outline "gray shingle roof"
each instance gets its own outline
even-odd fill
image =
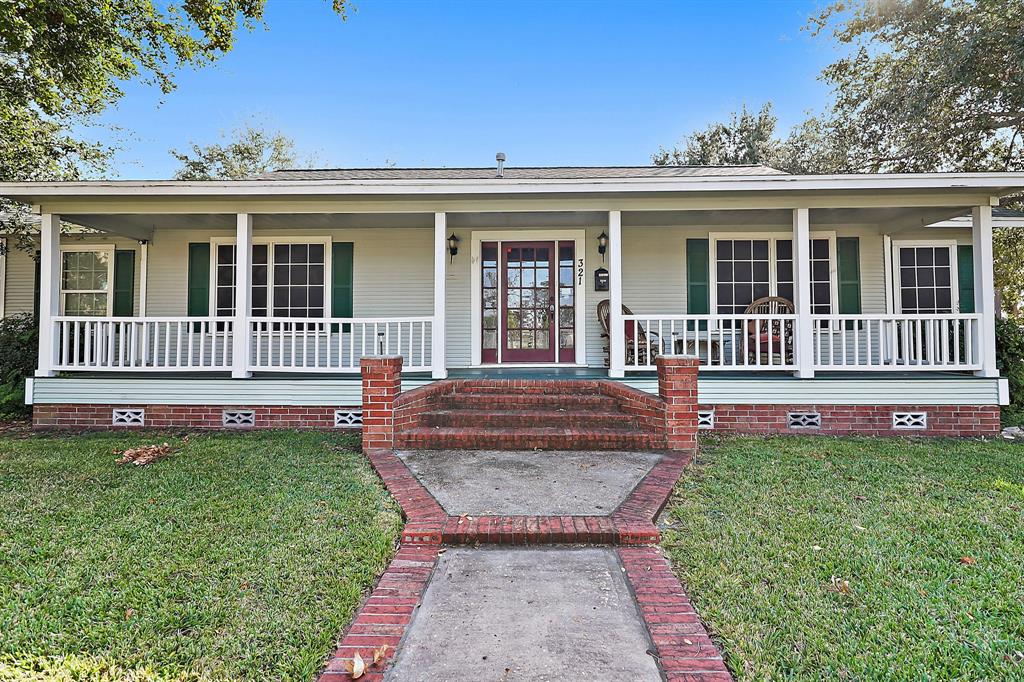
[[[592,179],[731,176],[756,176],[785,174],[781,171],[760,165],[743,166],[682,166],[592,167],[506,167],[503,174],[505,179]],[[474,168],[363,168],[341,169],[285,169],[259,175],[254,179],[273,180],[459,180],[492,179],[496,177],[496,169],[492,167]]]

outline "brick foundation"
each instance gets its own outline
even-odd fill
[[[748,434],[781,433],[800,434],[898,436],[953,436],[968,437],[995,436],[1001,432],[999,406],[937,405],[782,405],[717,404],[699,406],[699,410],[714,410],[714,429],[704,432]],[[927,429],[893,429],[891,416],[895,412],[923,412],[927,414]],[[821,416],[821,428],[789,428],[787,415],[791,412],[818,412]]]
[[[657,370],[659,395],[663,403],[664,415],[664,432],[667,448],[671,450],[686,450],[695,447],[697,430],[698,373],[699,360],[696,356],[660,356],[655,359]]]
[[[222,411],[254,411],[255,422],[252,428],[275,429],[289,428],[304,429],[334,429],[334,412],[344,406],[275,406],[213,405],[119,404],[110,405],[78,404],[36,404],[33,409],[33,427],[40,430],[59,429],[108,429],[127,430],[141,428],[137,426],[112,426],[112,410],[117,409],[145,409],[144,428],[170,428],[223,429]]]

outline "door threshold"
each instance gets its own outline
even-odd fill
[[[488,369],[504,369],[527,368],[576,368],[589,368],[588,364],[564,363],[484,363],[486,364],[472,365],[469,369],[477,368]]]

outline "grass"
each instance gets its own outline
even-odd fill
[[[159,435],[102,435],[0,438],[0,680],[133,680],[310,680],[316,675],[363,595],[392,556],[400,525],[399,512],[356,449],[354,438],[307,432],[194,435],[187,440]],[[148,466],[116,465],[113,451],[130,445],[166,441],[180,445],[178,453]]]
[[[1024,679],[1024,449],[1018,443],[774,437],[725,439],[705,444],[697,463],[683,476],[667,511],[665,546],[699,613],[724,648],[727,663],[740,679]]]

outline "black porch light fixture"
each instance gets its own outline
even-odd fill
[[[447,239],[448,249],[450,256],[450,262],[452,262],[456,254],[457,256],[458,250],[459,238],[453,232]]]
[[[603,262],[607,251],[608,243],[608,237],[606,233],[602,231],[602,233],[597,237],[598,243],[598,251],[602,258]]]

